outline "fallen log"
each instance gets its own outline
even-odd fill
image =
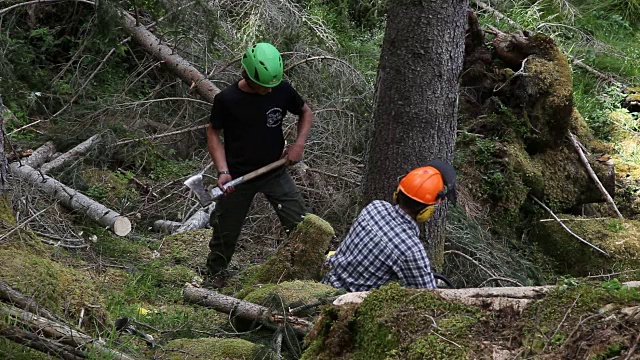
[[[108,348],[103,340],[93,338],[81,332],[74,330],[66,324],[50,320],[27,311],[5,304],[0,304],[0,314],[13,323],[17,323],[25,326],[33,331],[43,335],[45,338],[59,342],[63,344],[80,348],[96,353],[100,357],[119,360],[135,360],[132,356],[128,355],[116,350]]]
[[[495,311],[511,307],[514,311],[521,312],[531,303],[541,299],[550,291],[557,288],[557,286],[550,285],[548,286],[512,287],[482,288],[450,289],[424,289],[421,291],[430,291],[439,294],[442,298],[452,301],[458,301],[468,305],[477,306]],[[336,306],[342,306],[350,304],[361,304],[366,298],[371,291],[348,293],[338,297],[332,304]],[[630,288],[640,288],[640,281],[631,281],[621,284]]]
[[[129,219],[125,217],[69,187],[48,176],[43,174],[29,166],[19,164],[14,162],[9,166],[12,173],[58,200],[66,207],[85,215],[94,221],[107,228],[119,236],[126,236],[131,230],[131,223]]]
[[[26,159],[22,160],[23,164],[30,166],[35,169],[40,167],[44,164],[51,160],[52,157],[56,150],[54,143],[50,141],[48,141],[37,149]]]
[[[141,46],[146,51],[160,61],[162,61],[172,72],[189,85],[194,86],[199,95],[203,97],[207,102],[213,103],[214,96],[220,91],[209,79],[186,60],[179,55],[175,50],[166,45],[143,25],[137,25],[136,19],[124,11],[120,11],[121,15],[121,23],[125,32]]]
[[[183,223],[173,232],[174,234],[192,230],[200,229],[205,227],[209,223],[211,211],[213,210],[214,206],[210,206],[203,208],[199,209],[195,214],[190,217]]]
[[[296,335],[303,336],[307,334],[311,329],[313,324],[303,319],[291,316],[287,316],[273,312],[269,308],[246,301],[238,299],[209,290],[192,286],[188,284],[183,291],[183,296],[184,300],[190,303],[197,304],[212,308],[220,312],[232,315],[240,319],[259,322],[267,327],[275,330],[281,325],[287,324],[292,327]]]
[[[76,159],[81,155],[86,153],[95,145],[100,142],[100,134],[96,134],[58,157],[52,161],[45,164],[41,166],[40,171],[44,174],[48,173],[59,168],[72,161]]]
[[[25,346],[46,354],[51,355],[64,360],[79,360],[87,358],[85,354],[71,346],[62,344],[58,342],[41,337],[34,333],[30,332],[18,327],[0,322],[0,337]]]
[[[156,220],[152,225],[152,230],[159,233],[166,233],[171,234],[182,225],[182,223],[173,221],[165,220]]]

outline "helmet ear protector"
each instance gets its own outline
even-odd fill
[[[416,221],[419,223],[423,223],[427,221],[433,214],[435,211],[436,207],[439,203],[433,203],[435,204],[430,204],[425,206],[425,208],[418,213],[416,217]],[[398,203],[398,196],[400,191],[401,191],[399,187],[397,187],[393,194],[393,199],[395,203]],[[441,193],[444,192],[446,193],[444,189]],[[440,192],[438,195],[440,196]]]

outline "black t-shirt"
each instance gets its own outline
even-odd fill
[[[227,87],[215,96],[210,119],[213,128],[223,131],[224,142],[227,164],[232,177],[236,178],[275,161],[281,157],[284,146],[284,138],[282,128],[282,122],[288,111],[299,116],[302,112],[304,101],[288,82],[283,81],[278,85],[273,87],[271,92],[265,95],[244,92],[238,88],[238,81]]]

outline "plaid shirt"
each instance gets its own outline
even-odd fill
[[[328,263],[330,270],[324,278],[322,282],[337,288],[343,288],[350,292],[371,290],[395,280],[407,287],[426,288],[435,288],[436,286],[425,249],[419,238],[419,229],[417,223],[399,207],[384,201],[376,200],[364,208],[334,255],[329,258]]]

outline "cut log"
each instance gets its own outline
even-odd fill
[[[173,49],[166,45],[143,25],[136,26],[136,19],[127,13],[121,10],[121,22],[126,33],[132,37],[143,49],[160,61],[161,61],[176,75],[188,84],[194,86],[199,95],[207,101],[213,104],[213,97],[221,91],[203,74],[177,53]]]
[[[52,155],[57,151],[53,142],[49,141],[44,144],[37,149],[27,158],[22,160],[23,164],[30,166],[35,169],[40,167],[44,164],[51,160]]]
[[[183,297],[187,302],[206,306],[227,314],[232,314],[240,319],[259,322],[269,328],[275,329],[280,325],[286,323],[292,326],[297,336],[304,336],[311,330],[313,323],[300,318],[289,316],[284,316],[273,313],[269,308],[246,301],[238,299],[209,290],[192,286],[188,284],[183,291]]]
[[[548,286],[522,287],[469,288],[465,289],[424,289],[424,291],[431,291],[437,293],[446,300],[462,302],[467,305],[477,306],[495,311],[511,307],[515,311],[521,312],[532,302],[542,299],[548,292],[557,288],[557,286]],[[362,303],[370,292],[366,291],[364,292],[354,292],[343,295],[334,300],[333,305],[337,306],[341,306],[349,304],[358,304]],[[640,281],[631,281],[623,283],[623,285],[632,288],[640,288]]]
[[[65,207],[83,214],[92,220],[107,228],[119,236],[126,236],[131,230],[131,223],[129,219],[125,217],[69,187],[48,176],[43,174],[29,166],[25,165],[21,166],[17,163],[11,163],[9,167],[14,175],[40,189],[49,195],[55,198],[62,203]]]
[[[75,160],[80,156],[88,152],[95,145],[100,142],[100,134],[96,134],[55,159],[52,161],[41,166],[40,171],[44,174],[48,173],[59,168],[63,166],[69,162]]]
[[[134,360],[134,358],[119,351],[108,348],[103,340],[93,338],[81,332],[74,330],[69,326],[59,322],[53,321],[24,310],[5,304],[0,304],[0,313],[3,317],[8,318],[11,323],[17,323],[25,326],[32,330],[42,334],[45,338],[57,341],[63,344],[81,348],[97,354],[99,358],[117,359],[120,360]]]
[[[46,354],[51,355],[64,360],[79,360],[87,358],[85,354],[71,346],[62,344],[58,342],[44,338],[18,327],[0,322],[0,338],[3,338],[25,346]]]
[[[179,233],[191,230],[194,230],[203,228],[209,224],[210,217],[211,211],[215,208],[214,204],[207,207],[199,209],[195,214],[190,217],[176,229],[173,233]]]
[[[153,223],[152,228],[155,232],[163,233],[167,233],[169,234],[174,233],[181,225],[182,227],[182,223],[173,221],[165,220],[158,220]]]

